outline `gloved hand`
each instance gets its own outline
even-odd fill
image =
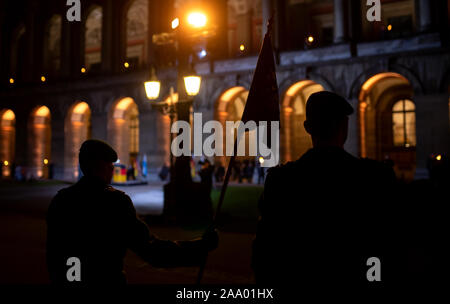
[[[213,225],[206,230],[201,239],[204,244],[205,248],[209,251],[211,251],[217,248],[219,239],[217,230]]]

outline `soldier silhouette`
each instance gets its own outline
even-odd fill
[[[59,191],[50,204],[47,216],[47,263],[51,281],[57,284],[71,284],[68,280],[66,275],[69,268],[66,261],[73,256],[79,259],[81,266],[81,279],[79,283],[83,285],[98,284],[126,284],[126,279],[123,270],[123,261],[127,248],[132,250],[143,259],[155,267],[171,267],[200,265],[209,250],[217,248],[218,238],[215,230],[209,230],[199,239],[188,241],[176,241],[162,240],[151,234],[146,224],[137,218],[136,212],[131,200],[124,192],[115,189],[109,185],[112,177],[113,169],[113,164],[117,159],[117,154],[107,143],[97,140],[87,140],[81,146],[79,156],[79,163],[84,175],[76,184]]]
[[[343,149],[347,137],[348,129],[348,116],[353,113],[353,108],[344,98],[331,92],[324,91],[310,95],[306,105],[306,119],[303,126],[311,136],[313,147],[297,160],[269,169],[262,196],[259,202],[260,217],[253,246],[252,265],[257,283],[267,284],[300,286],[306,284],[321,286],[340,284],[359,284],[367,281],[367,260],[370,256],[379,258],[383,264],[383,277],[386,281],[391,274],[385,271],[387,265],[394,260],[386,253],[392,244],[386,236],[388,231],[394,235],[394,231],[389,228],[392,221],[386,217],[386,209],[384,203],[388,201],[387,192],[391,191],[395,181],[395,176],[392,170],[375,161],[356,158]]]

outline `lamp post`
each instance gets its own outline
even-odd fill
[[[205,29],[207,18],[203,13],[197,12],[189,13],[185,18],[181,20],[177,18],[172,21],[173,33],[162,33],[153,36],[153,43],[161,45],[168,44],[174,44],[177,48],[177,87],[178,99],[173,98],[175,95],[173,87],[170,88],[170,98],[166,101],[153,102],[153,106],[159,110],[164,115],[169,115],[170,121],[170,144],[172,141],[172,136],[171,127],[175,119],[189,121],[189,110],[195,96],[199,93],[201,82],[201,77],[195,74],[192,63],[188,62],[191,54],[191,39],[201,37],[212,32]],[[152,67],[150,79],[144,83],[146,93],[148,100],[156,100],[159,96],[161,85],[160,81],[157,79],[154,67]],[[173,180],[174,171],[173,159],[171,149],[170,149],[170,180]]]

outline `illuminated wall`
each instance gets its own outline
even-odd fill
[[[139,114],[137,105],[132,98],[127,97],[117,101],[110,111],[108,126],[108,141],[113,147],[117,151],[120,163],[127,165],[127,166],[134,162],[139,152]]]
[[[45,106],[39,106],[30,115],[28,138],[29,144],[29,166],[28,171],[29,177],[36,178],[48,178],[48,170],[50,162],[51,140],[51,117],[49,108]]]
[[[15,173],[11,171],[11,167],[14,162],[15,146],[15,115],[13,111],[9,109],[4,110],[0,111],[0,122],[1,126],[0,137],[0,159],[2,168],[1,175],[4,177],[10,176]]]
[[[64,174],[64,178],[68,180],[76,180],[79,174],[78,165],[78,156],[80,147],[83,142],[91,137],[91,112],[89,106],[86,102],[78,102],[70,108],[65,121],[65,133]]]
[[[323,91],[324,89],[321,85],[309,80],[305,80],[293,84],[286,92],[282,103],[281,126],[281,139],[280,137],[281,146],[282,162],[292,161],[297,159],[312,147],[312,143],[311,138],[304,128],[303,124],[306,118],[306,102],[310,95],[316,92]]]

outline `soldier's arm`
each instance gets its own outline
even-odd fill
[[[129,197],[125,195],[124,197],[126,210],[126,224],[128,243],[128,247],[132,250],[139,256],[153,266],[166,268],[171,267],[194,266],[200,265],[204,259],[208,251],[208,245],[203,239],[199,239],[188,241],[177,241],[163,240],[150,233],[147,225],[137,217],[135,209]]]

